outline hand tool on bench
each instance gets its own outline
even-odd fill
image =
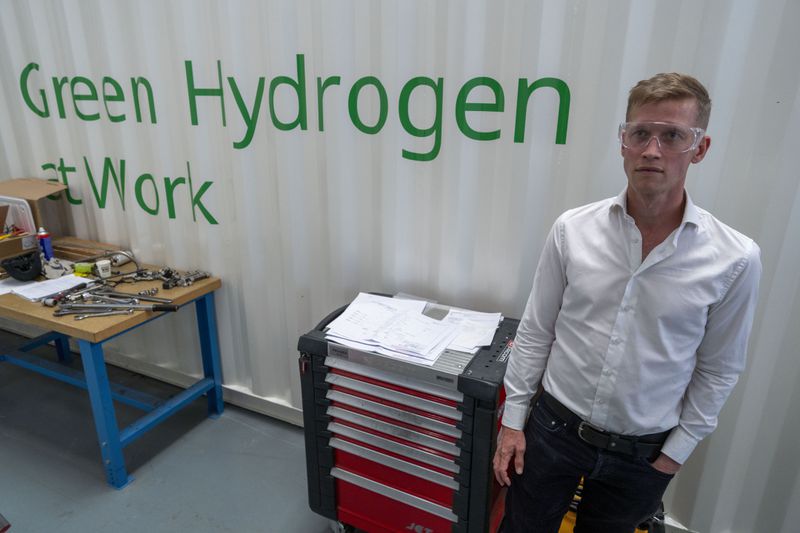
[[[174,300],[147,295],[126,293],[111,290],[107,288],[100,288],[100,289],[92,293],[98,296],[114,298],[124,298],[167,304],[171,303]]]
[[[98,309],[111,310],[120,309],[124,310],[128,309],[149,311],[156,312],[173,312],[178,310],[179,306],[170,304],[138,304],[116,303],[99,303],[95,304],[89,303],[70,303],[62,306],[61,309],[74,310],[94,310]]]
[[[129,309],[125,310],[115,310],[103,312],[78,314],[73,318],[76,320],[83,320],[88,318],[99,317],[103,317],[119,315],[129,315],[133,313],[135,309]]]

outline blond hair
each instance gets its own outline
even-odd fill
[[[630,90],[625,120],[629,120],[633,110],[646,104],[662,102],[668,100],[680,100],[692,98],[696,101],[697,107],[696,126],[706,129],[710,118],[711,102],[709,95],[705,87],[695,78],[686,74],[674,73],[660,73],[646,80],[641,80]]]

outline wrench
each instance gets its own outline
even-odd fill
[[[59,308],[54,311],[53,316],[57,317],[69,315],[73,315],[88,314],[87,309],[79,309]],[[102,308],[97,312],[106,312],[113,310],[110,308]]]
[[[88,318],[109,316],[120,315],[129,315],[133,313],[135,309],[127,309],[127,310],[105,311],[107,312],[92,313],[76,315],[74,318],[76,320],[83,320]]]
[[[178,310],[179,306],[171,304],[124,304],[102,303],[93,304],[91,303],[74,303],[63,307],[64,309],[75,310],[84,310],[88,312],[99,310],[126,310],[130,309],[137,310],[142,310],[156,312],[173,312]]]
[[[142,301],[147,301],[157,303],[164,303],[166,304],[170,303],[174,300],[139,294],[133,294],[114,291],[106,290],[100,290],[95,293],[96,295],[101,297],[122,298],[136,299]]]
[[[83,301],[86,303],[113,303],[117,304],[121,303],[130,304],[139,304],[138,299],[132,296],[127,298],[119,298],[110,296],[105,293],[87,293],[83,295]]]

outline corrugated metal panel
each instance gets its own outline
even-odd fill
[[[656,71],[690,72],[707,83],[715,103],[710,130],[715,143],[704,163],[690,172],[689,187],[695,201],[761,243],[765,270],[760,311],[753,338],[750,367],[721,418],[720,428],[701,448],[672,487],[667,507],[683,522],[700,531],[795,531],[788,508],[797,509],[800,493],[795,455],[800,434],[792,408],[800,404],[797,365],[800,251],[800,191],[795,154],[800,143],[800,72],[796,59],[800,6],[796,1],[355,2],[0,2],[0,178],[57,175],[46,163],[76,167],[69,177],[71,195],[83,204],[62,206],[63,230],[83,237],[128,244],[143,261],[209,269],[224,280],[218,308],[225,380],[231,397],[260,410],[295,421],[300,404],[295,345],[297,336],[360,290],[420,293],[445,303],[520,315],[544,235],[559,211],[618,192],[625,186],[615,136],[629,86]],[[118,342],[116,348],[137,362],[158,365],[163,375],[198,373],[192,320],[178,316]],[[433,138],[414,139],[400,121],[400,94],[405,83],[418,75],[442,80],[441,148],[432,162],[404,159],[402,149],[426,154],[433,147]],[[127,114],[124,122],[112,123],[102,105],[80,102],[83,112],[99,111],[99,121],[81,121],[68,98],[60,120],[50,78],[85,76],[103,90],[104,75],[118,80],[127,100],[108,105],[112,115]],[[308,130],[279,131],[270,119],[268,88],[275,76],[297,77],[297,54],[303,54],[307,88]],[[469,125],[479,131],[501,130],[499,140],[482,142],[466,138],[456,124],[455,103],[462,84],[479,75],[495,78],[504,92],[504,112],[469,114]],[[538,90],[530,100],[524,143],[514,143],[518,79],[561,78],[572,92],[566,144],[555,145],[558,99],[552,89]],[[355,81],[373,75],[386,90],[386,123],[378,134],[368,136],[354,128],[347,98]],[[84,167],[101,176],[105,158],[126,160],[125,202],[110,187],[105,208],[99,208]],[[191,61],[197,86],[209,88],[218,84],[217,60],[223,77],[226,126],[216,98],[199,98],[198,125],[191,125],[184,61]],[[37,62],[30,87],[47,91],[51,118],[37,117],[22,101],[19,76],[28,63]],[[235,149],[246,133],[228,78],[234,79],[248,110],[252,110],[260,77],[266,84],[250,146]],[[136,122],[130,77],[144,77],[152,84],[157,120]],[[211,224],[191,202],[188,183],[176,185],[173,219],[163,180],[189,176],[195,194],[203,182],[212,182],[201,202],[219,224]],[[429,128],[436,111],[431,88],[414,91],[409,119],[418,128]],[[376,124],[381,106],[374,85],[366,85],[357,105],[364,124]],[[275,92],[277,119],[287,123],[297,116],[298,100],[284,85]],[[324,92],[321,132],[317,78],[341,77]],[[491,103],[491,92],[480,88],[469,99]],[[136,180],[148,173],[142,182],[141,201],[136,201]]]

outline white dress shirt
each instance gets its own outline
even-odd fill
[[[545,244],[534,279],[531,294],[519,326],[505,376],[506,402],[502,421],[505,426],[522,430],[531,398],[541,382],[545,390],[586,421],[607,431],[629,435],[644,435],[673,429],[661,451],[682,464],[701,440],[716,428],[718,414],[745,365],[746,348],[756,306],[761,267],[759,247],[750,239],[722,223],[706,211],[694,205],[687,192],[682,224],[642,260],[642,237],[634,221],[626,212],[626,190],[618,196],[567,211],[557,219]]]

